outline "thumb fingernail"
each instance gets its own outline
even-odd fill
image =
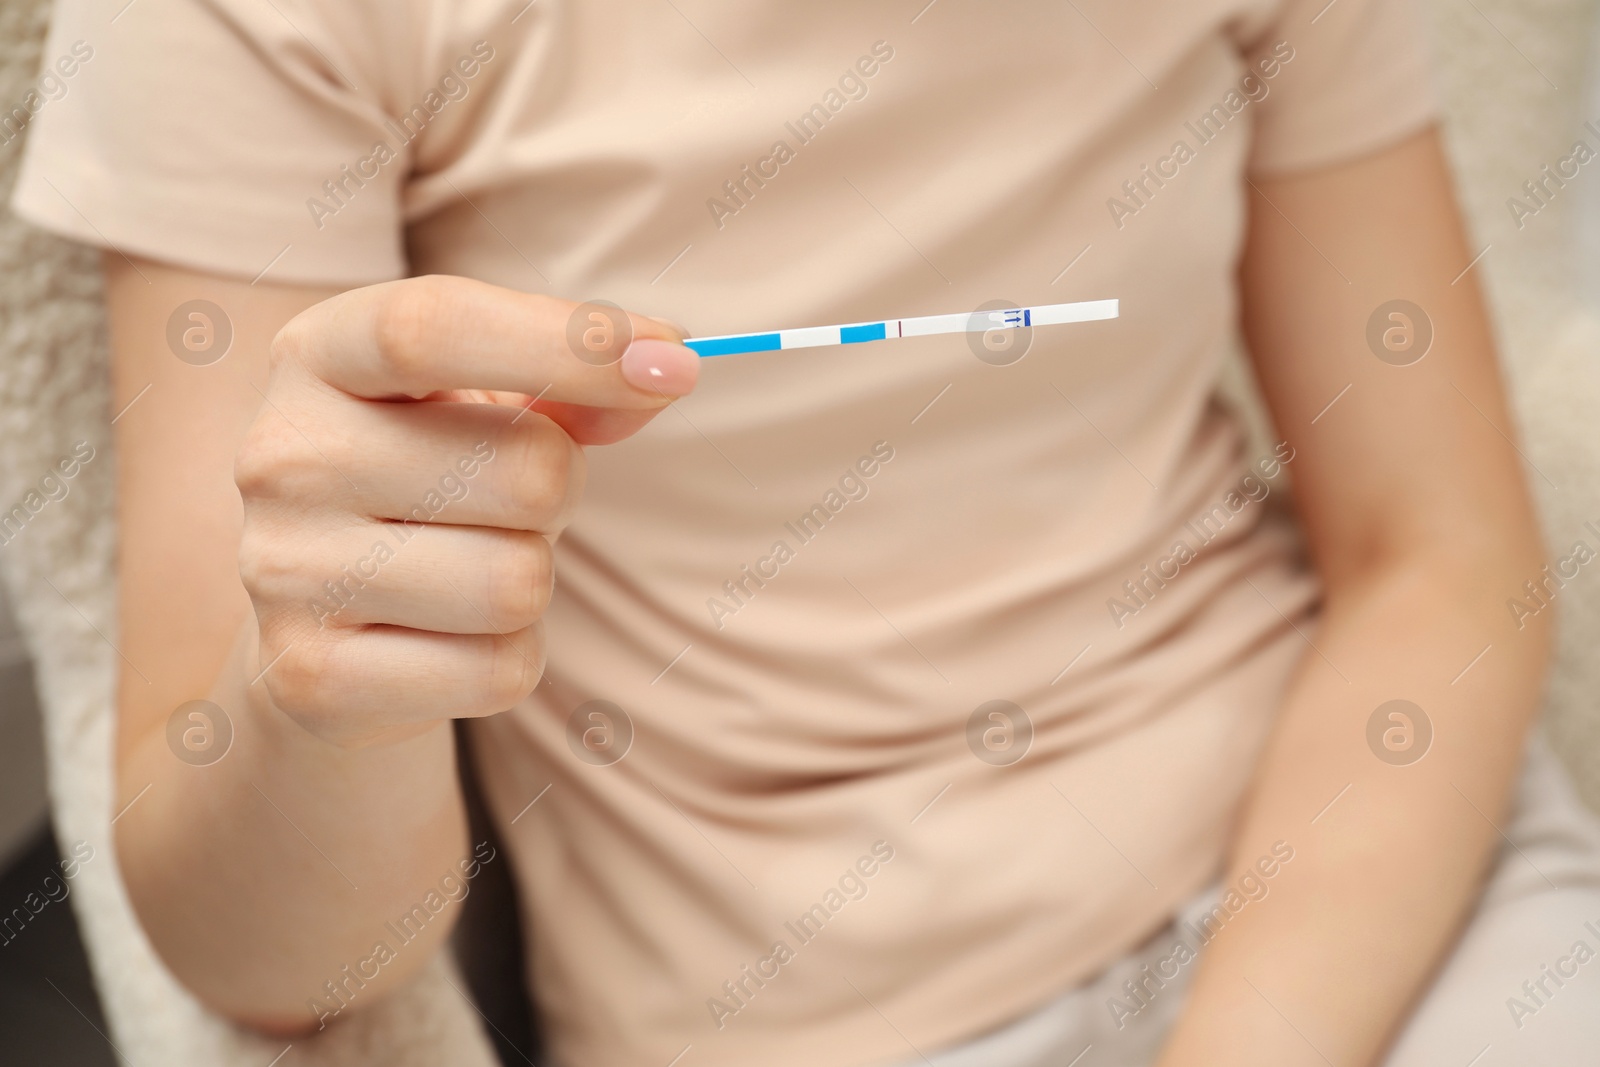
[[[628,346],[621,359],[621,371],[625,380],[642,391],[676,397],[685,395],[693,389],[698,377],[699,357],[689,349],[668,341],[652,339],[636,339]]]

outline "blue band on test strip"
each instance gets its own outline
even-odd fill
[[[780,333],[770,333],[745,335],[703,340],[689,340],[685,342],[687,347],[704,357],[763,351],[773,351],[781,349],[781,340]]]
[[[867,342],[886,339],[886,323],[881,322],[856,326],[848,326],[840,328],[840,344],[847,344]]]
[[[701,356],[713,356],[777,350],[787,347],[784,343],[785,333],[798,334],[803,331],[780,331],[775,333],[755,334],[702,340],[692,339],[684,343]],[[838,327],[836,344],[862,343],[887,339],[886,322]],[[790,337],[791,347],[798,340],[801,347],[811,347],[817,343],[815,339],[810,339],[810,345],[798,337]]]

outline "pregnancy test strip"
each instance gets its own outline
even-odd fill
[[[683,343],[702,357],[852,344],[895,338],[976,332],[1113,319],[1119,316],[1119,300],[1110,299],[971,313],[950,314],[839,325],[687,339]]]

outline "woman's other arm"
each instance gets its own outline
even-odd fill
[[[1428,131],[1362,160],[1290,177],[1256,181],[1250,191],[1251,224],[1241,271],[1244,331],[1278,430],[1295,448],[1295,496],[1326,601],[1241,815],[1227,875],[1233,884],[1280,840],[1295,850],[1265,899],[1240,912],[1211,944],[1161,1065],[1376,1064],[1457,934],[1481,885],[1537,707],[1550,644],[1549,610],[1516,623],[1505,606],[1541,570],[1543,553],[1497,368],[1490,330],[1437,135]],[[1422,307],[1434,332],[1429,352],[1409,367],[1380,360],[1367,343],[1367,322],[1379,306],[1399,298]],[[1368,719],[1381,704],[1398,698],[1419,705],[1433,726],[1432,746],[1421,760],[1403,766],[1382,760],[1368,744]],[[1406,345],[1404,321],[1384,320],[1394,346]]]

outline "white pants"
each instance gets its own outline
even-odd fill
[[[1580,800],[1540,733],[1531,742],[1514,809],[1490,881],[1456,947],[1406,1025],[1384,1067],[1569,1067],[1600,1062],[1600,821]],[[1216,903],[1217,887],[1197,896],[1168,927],[1086,984],[1073,989],[1032,1014],[963,1045],[905,1061],[904,1067],[1149,1067],[1182,1007],[1197,961],[1184,966],[1131,1018],[1123,1011],[1120,1025],[1108,1002],[1132,1003],[1123,984],[1170,954],[1180,936],[1192,947],[1196,938],[1186,932]],[[1578,941],[1586,945],[1592,959],[1576,951]]]

